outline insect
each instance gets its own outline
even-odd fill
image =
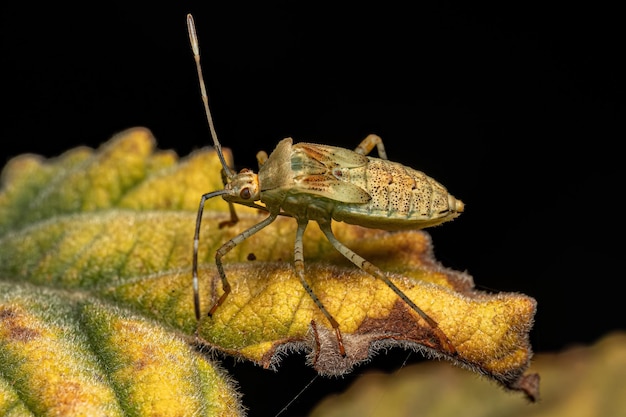
[[[261,209],[269,214],[265,219],[226,242],[217,251],[215,257],[217,269],[222,282],[223,292],[207,313],[211,317],[232,291],[222,263],[223,256],[244,240],[268,226],[280,216],[293,217],[297,223],[294,253],[294,269],[304,288],[331,325],[335,332],[339,351],[343,357],[346,353],[339,324],[314,293],[305,276],[303,249],[303,236],[309,221],[315,221],[332,246],[357,266],[374,277],[383,281],[412,309],[428,324],[444,349],[456,355],[456,349],[435,321],[406,296],[382,271],[337,240],[331,228],[332,220],[373,228],[389,230],[416,229],[433,226],[456,218],[464,209],[464,204],[447,192],[443,185],[419,171],[388,160],[381,137],[369,134],[353,151],[337,147],[308,143],[293,143],[291,138],[283,139],[268,157],[263,151],[256,155],[260,165],[258,174],[246,168],[236,173],[226,163],[215,130],[210,111],[200,63],[200,51],[193,19],[189,13],[187,20],[189,35],[198,74],[202,98],[213,142],[223,168],[224,189],[202,194],[198,210],[193,245],[193,258],[192,275],[196,318],[200,320],[200,308],[198,282],[198,250],[203,210],[206,200],[220,196],[230,204],[231,224],[237,221],[233,203]],[[367,156],[376,146],[379,158]]]

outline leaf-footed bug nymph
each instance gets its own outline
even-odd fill
[[[261,152],[258,157],[259,167],[258,175],[246,168],[236,174],[226,163],[214,128],[201,68],[199,47],[193,17],[189,14],[187,20],[189,35],[197,69],[203,102],[215,149],[223,168],[224,189],[202,194],[197,215],[193,247],[193,283],[195,315],[200,320],[200,306],[198,282],[198,255],[199,237],[204,204],[208,199],[220,196],[230,204],[231,224],[237,221],[233,203],[254,207],[269,213],[268,217],[223,244],[216,252],[216,264],[224,292],[209,310],[208,315],[212,316],[219,306],[223,304],[231,290],[221,259],[238,244],[272,223],[279,215],[293,217],[297,223],[294,253],[294,269],[303,286],[335,331],[339,352],[345,357],[345,349],[339,324],[315,294],[305,278],[303,250],[303,236],[309,221],[315,221],[332,246],[362,270],[383,281],[413,310],[428,324],[443,348],[450,354],[456,354],[456,349],[435,321],[406,296],[382,271],[337,240],[331,228],[332,220],[378,229],[390,230],[419,229],[436,225],[456,218],[464,209],[464,204],[448,193],[443,185],[421,172],[388,160],[380,136],[368,135],[354,151],[337,147],[308,143],[293,143],[291,138],[283,139],[269,156]],[[376,146],[379,158],[367,156]]]

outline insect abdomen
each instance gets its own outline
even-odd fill
[[[353,204],[337,203],[331,216],[336,220],[368,227],[383,229],[408,229],[428,227],[450,220],[458,216],[464,207],[462,202],[449,194],[443,185],[421,172],[397,163],[368,156],[368,164],[362,167],[335,169],[335,175],[340,178],[366,190],[371,197],[370,202],[363,204]]]

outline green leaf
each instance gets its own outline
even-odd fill
[[[324,375],[342,375],[383,349],[400,346],[445,359],[489,377],[506,388],[525,392],[531,399],[537,396],[536,375],[525,375],[532,353],[528,337],[535,311],[535,299],[519,294],[488,294],[476,291],[470,275],[445,268],[434,259],[429,235],[421,231],[389,232],[336,223],[332,227],[338,239],[387,273],[388,278],[436,322],[457,352],[446,349],[438,332],[406,305],[386,284],[355,267],[336,251],[314,225],[307,230],[304,241],[306,278],[317,296],[339,323],[347,355],[340,356],[335,331],[301,285],[292,268],[295,220],[283,218],[234,247],[223,259],[232,291],[211,318],[205,314],[223,290],[215,265],[215,253],[220,246],[267,216],[260,210],[238,206],[240,221],[232,227],[217,227],[229,217],[228,205],[219,197],[206,201],[199,251],[202,321],[195,320],[190,266],[197,207],[201,194],[223,188],[219,160],[214,151],[205,148],[180,161],[172,152],[156,151],[150,131],[139,128],[120,133],[96,151],[80,147],[49,161],[29,154],[14,159],[3,169],[0,196],[0,340],[0,390],[8,398],[0,407],[30,410],[33,414],[76,413],[85,409],[87,414],[242,415],[242,406],[228,376],[194,348],[197,344],[249,360],[268,368],[276,368],[284,354],[303,349],[311,365]]]

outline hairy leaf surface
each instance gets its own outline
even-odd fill
[[[206,202],[200,245],[200,285],[203,319],[195,322],[191,273],[192,240],[199,197],[204,193],[222,188],[219,160],[213,150],[201,150],[180,161],[172,152],[155,151],[153,137],[146,129],[134,129],[119,134],[97,150],[77,148],[49,161],[30,154],[13,159],[3,170],[0,201],[0,390],[12,405],[40,414],[82,410],[91,415],[150,414],[176,415],[171,407],[189,414],[222,415],[243,413],[239,398],[228,377],[194,347],[201,346],[250,360],[268,368],[278,368],[282,356],[295,350],[306,351],[309,363],[324,375],[343,375],[382,349],[397,346],[421,351],[485,375],[507,388],[525,392],[529,398],[537,397],[537,376],[525,375],[532,353],[528,338],[535,311],[534,299],[515,293],[488,294],[475,290],[472,276],[445,268],[435,260],[429,235],[423,232],[388,232],[335,223],[332,228],[340,241],[382,269],[401,290],[439,324],[457,350],[456,356],[445,352],[428,325],[385,284],[355,267],[332,248],[315,224],[310,225],[304,239],[306,278],[318,297],[339,323],[347,354],[341,357],[333,329],[302,287],[292,268],[295,220],[283,217],[231,250],[223,259],[232,292],[211,318],[205,315],[222,288],[214,263],[217,248],[266,216],[261,210],[239,207],[240,222],[231,227],[217,227],[229,217],[227,204],[218,197]]]

